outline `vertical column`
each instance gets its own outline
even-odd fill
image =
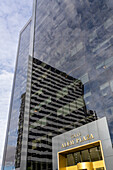
[[[33,2],[33,6],[32,19],[31,29],[30,40],[29,53],[30,56],[33,56],[34,50],[34,41],[35,33],[35,29],[36,15],[36,9],[37,5],[35,4],[37,4],[37,0],[34,0]]]
[[[32,60],[34,49],[34,41],[35,27],[35,23],[36,17],[35,19],[36,11],[36,6],[37,0],[34,0],[33,3],[32,21],[31,28],[30,39],[29,54],[29,58],[28,71],[27,84],[26,93],[25,108],[24,119],[23,134],[22,144],[21,159],[21,163],[20,170],[26,170],[27,168],[27,154],[28,142],[28,138],[29,122],[29,115],[30,99],[31,87],[32,71]]]

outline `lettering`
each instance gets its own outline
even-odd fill
[[[77,137],[76,142],[77,143],[79,143],[79,139]]]
[[[62,143],[62,148],[64,148],[75,144],[74,141],[75,140],[72,140],[67,142],[66,141],[63,145]]]
[[[94,139],[94,138],[93,134],[90,134],[89,136],[89,134],[85,136],[81,136],[81,134],[79,133],[77,134],[75,134],[70,137],[75,138],[76,138],[75,141],[73,140],[68,141],[62,144],[62,148],[68,147],[75,144],[76,141],[76,144],[82,143],[82,142]]]
[[[94,139],[94,137],[92,133],[91,135],[91,139]]]
[[[75,138],[81,136],[81,133],[77,133],[79,134],[75,134],[71,136],[71,138]]]
[[[90,135],[89,134],[86,136],[88,141],[89,139],[90,141]]]

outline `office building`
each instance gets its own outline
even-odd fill
[[[97,168],[112,170],[113,150],[112,148],[113,138],[113,67],[113,4],[112,0],[47,0],[34,0],[33,5],[33,14],[30,20],[21,32],[20,37],[14,81],[11,103],[6,143],[6,145],[4,153],[3,166],[13,168],[25,170],[28,166],[31,169],[39,169],[62,168],[70,167],[74,164],[72,163],[63,164],[63,167],[60,167],[60,158],[58,159],[55,155],[59,154],[59,158],[62,154],[64,155],[68,158],[68,154],[76,155],[76,152],[81,153],[80,161],[75,161],[76,165],[83,160],[82,150],[87,150],[87,154],[91,159],[87,158],[86,162],[103,161],[103,163],[96,167],[94,163],[87,165],[91,168]],[[76,122],[80,119],[82,120],[82,114],[83,114],[85,122],[84,121],[78,126],[70,126],[74,124],[71,119],[69,130],[66,126],[64,118],[72,119],[70,111],[68,115],[62,112],[63,103],[56,103],[60,100],[57,95],[63,94],[62,100],[67,96],[68,103],[66,104],[67,110],[72,100],[67,94],[66,88],[67,86],[65,81],[71,80],[79,83],[75,85],[78,89],[75,93],[80,93],[84,102],[82,106],[82,113],[80,118],[76,118]],[[68,137],[73,131],[73,129],[81,134],[80,138],[73,138],[79,140],[78,145],[64,144],[69,141],[64,139],[65,133]],[[54,146],[48,152],[47,138],[42,139],[40,134],[51,133],[51,128],[47,125],[52,121],[55,123],[49,125],[53,128],[52,132],[53,136],[50,135],[48,141]],[[58,81],[60,75],[64,78],[63,91],[55,91],[57,88],[54,82]],[[96,146],[100,156],[97,161],[96,156],[93,160],[91,157],[90,150],[95,149]],[[87,136],[89,131],[83,132],[86,127],[94,127],[95,131],[89,133],[91,140],[87,140]],[[94,115],[94,111],[98,118],[94,126],[94,122],[90,122],[96,118],[90,118],[86,121],[87,116]],[[61,136],[59,131],[60,131],[58,118],[62,116],[61,120],[63,121]],[[35,125],[38,131],[39,140],[37,141],[34,136],[35,136]],[[55,139],[59,139],[59,144],[56,142],[58,146],[56,150],[54,150],[55,144]],[[40,147],[40,154],[32,151],[39,147]],[[43,103],[42,98],[46,102],[46,106],[42,110]],[[35,88],[35,83],[37,83],[40,82],[39,88]],[[75,150],[67,152],[63,153],[64,150],[73,149]],[[47,85],[49,82],[51,87],[48,92]],[[49,110],[49,109],[53,109],[53,116]],[[56,112],[56,121],[54,122],[54,115]],[[80,169],[81,164],[74,168]],[[37,154],[37,160],[32,158]],[[47,133],[43,128],[47,126]],[[58,128],[59,130],[57,133],[54,131]],[[42,146],[47,150],[41,150]],[[76,148],[81,146],[80,151]],[[60,147],[62,144],[67,147]],[[38,102],[41,106],[36,106]],[[51,157],[51,161],[49,162],[49,156]],[[53,168],[49,164],[53,163]],[[84,142],[79,142],[82,141],[84,136]],[[35,111],[35,115],[31,113]],[[38,71],[34,72],[36,68]],[[44,161],[40,162],[40,160],[46,160]],[[53,88],[52,82],[55,87]],[[78,86],[82,86],[79,89]],[[78,91],[81,89],[81,93]],[[34,162],[38,162],[35,165]],[[39,115],[37,112],[38,108]],[[93,147],[93,142],[95,146]]]

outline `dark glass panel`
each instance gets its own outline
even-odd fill
[[[85,162],[90,162],[91,161],[90,158],[89,151],[87,150],[85,150],[81,152],[82,157],[82,161]]]
[[[91,160],[92,162],[95,161],[102,160],[102,155],[101,154],[100,147],[94,147],[96,148],[91,148],[90,151]]]
[[[69,154],[68,156],[67,154],[67,166],[73,166],[75,163],[74,155],[73,154]]]
[[[32,160],[37,161],[41,164],[41,169],[49,168],[47,163],[50,163],[52,168],[52,137],[53,137],[77,127],[81,126],[96,119],[95,113],[91,110],[87,111],[85,103],[83,96],[84,96],[84,87],[80,80],[74,78],[42,62],[37,59],[33,58],[32,79],[31,93],[30,114],[29,128],[28,147],[28,160],[32,165]],[[74,159],[75,164],[75,157],[76,156],[72,155]],[[29,167],[29,162],[28,165]]]

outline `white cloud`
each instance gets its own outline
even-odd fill
[[[32,6],[33,1],[29,0],[21,0],[23,1],[17,0],[1,0],[0,3],[0,165],[1,163],[2,155],[4,142],[6,130],[6,124],[8,115],[9,105],[11,93],[12,83],[14,68],[16,57],[17,47],[19,35],[19,33],[22,28],[26,23],[31,16]]]
[[[21,30],[23,26],[31,16],[31,11],[32,1],[30,0],[24,0],[20,2],[19,0],[1,0],[0,5],[0,36],[1,34],[0,41],[0,58],[1,62],[6,69],[7,69],[7,65],[9,67],[14,67],[14,59],[17,48],[14,46],[17,45],[19,35],[19,31]]]
[[[0,153],[3,153],[4,143],[6,131],[6,126],[8,114],[6,113],[8,113],[9,101],[11,92],[11,88],[13,73],[10,73],[4,70],[2,70],[0,76]],[[2,159],[2,154],[0,154],[0,162]]]

